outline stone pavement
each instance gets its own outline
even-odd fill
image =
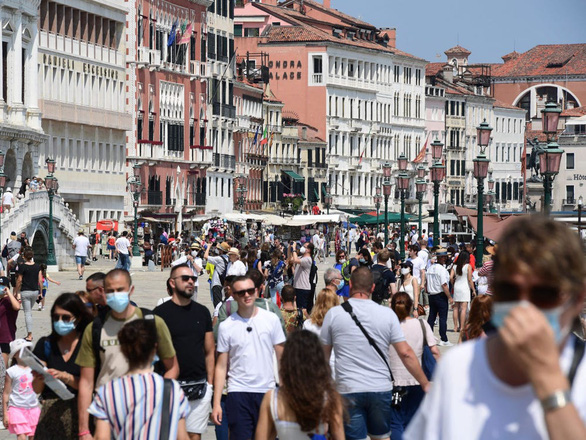
[[[34,326],[33,335],[35,341],[51,332],[50,309],[54,300],[60,293],[77,291],[85,289],[85,280],[79,280],[76,271],[64,271],[57,273],[51,274],[51,278],[61,282],[60,286],[50,283],[46,299],[45,311],[33,311]],[[157,267],[153,273],[146,270],[131,271],[132,278],[135,289],[132,300],[142,307],[154,308],[159,298],[166,296],[166,280],[169,275],[169,268],[162,271]],[[100,271],[106,272],[114,267],[115,263],[104,258],[86,267],[84,278],[95,272]],[[204,275],[200,279],[200,288],[198,296],[198,301],[213,311],[208,284]],[[324,286],[323,275],[326,269],[334,264],[333,258],[328,258],[325,263],[318,263],[319,282],[317,288],[318,292]],[[17,322],[17,337],[26,337],[26,332],[24,321],[24,312],[20,311]],[[203,440],[210,440],[215,439],[213,426],[210,426],[207,434],[203,436]],[[13,439],[14,435],[9,434],[6,430],[0,430],[0,440]],[[451,342],[457,344],[458,334],[448,330],[448,336]],[[452,329],[451,311],[448,320],[448,329]],[[440,347],[441,352],[450,348]],[[436,326],[435,332],[439,340]]]

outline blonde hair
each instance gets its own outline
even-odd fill
[[[339,298],[337,294],[330,289],[324,288],[318,294],[312,312],[310,316],[311,322],[319,327],[323,325],[324,318],[328,310],[337,305],[339,305]]]

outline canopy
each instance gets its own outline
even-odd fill
[[[360,216],[350,218],[350,221],[362,225],[371,225],[377,223],[377,216],[367,213]],[[401,217],[400,213],[388,212],[388,223],[397,223],[401,221]],[[385,224],[385,214],[381,213],[378,217],[378,224]],[[416,218],[416,216],[405,214],[405,222],[411,221]]]
[[[285,224],[292,226],[302,226],[314,224],[319,223],[338,223],[343,221],[348,217],[343,214],[323,214],[321,215],[296,215]]]
[[[501,215],[485,213],[483,217],[483,236],[492,240],[498,242],[505,228],[513,222],[515,218],[527,214],[509,215]],[[477,233],[478,213],[476,210],[460,207],[456,207],[455,209],[459,217],[467,217],[473,230]]]
[[[304,180],[304,178],[298,174],[291,170],[281,170],[282,172],[286,174],[290,177],[295,181],[299,182],[303,182]]]
[[[282,225],[293,226],[302,226],[320,223],[338,223],[345,220],[348,216],[346,214],[342,213],[315,215],[297,215],[292,217],[282,217],[272,214],[239,213],[235,212],[226,214],[222,217],[229,221],[239,223],[244,223],[248,220],[258,221],[262,221],[269,225],[284,226]]]

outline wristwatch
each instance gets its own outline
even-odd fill
[[[571,396],[569,390],[558,390],[553,393],[547,397],[541,400],[541,404],[544,412],[547,412],[562,408],[568,405],[571,401]]]

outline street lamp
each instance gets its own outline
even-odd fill
[[[332,203],[332,198],[330,192],[331,188],[329,184],[325,187],[326,192],[325,199],[325,203],[327,214],[328,216],[329,214],[330,207]]]
[[[549,215],[551,208],[551,196],[553,180],[558,173],[560,168],[562,154],[564,153],[555,140],[561,109],[554,102],[548,102],[542,112],[543,131],[546,135],[548,144],[545,150],[540,153],[540,168],[544,183],[544,212]]]
[[[430,168],[430,178],[434,185],[434,219],[433,242],[434,246],[439,246],[439,201],[440,183],[444,180],[446,172],[445,166],[441,163],[443,144],[437,139],[431,144],[432,148],[432,152],[433,164]]]
[[[130,191],[132,195],[134,211],[134,223],[133,244],[132,253],[133,257],[140,257],[140,252],[138,244],[138,215],[139,197],[142,190],[140,178],[138,176],[138,172],[141,168],[136,163],[133,168],[135,174],[129,178],[127,183]]]
[[[56,266],[57,264],[54,247],[53,226],[53,198],[58,189],[58,180],[54,177],[55,165],[55,160],[47,157],[46,162],[48,174],[45,180],[45,185],[47,189],[49,200],[49,229],[48,233],[49,237],[47,261],[47,266]]]
[[[390,179],[391,173],[391,163],[386,162],[382,165],[384,178],[383,183],[384,204],[385,212],[385,235],[384,233],[385,241],[385,247],[388,243],[388,200],[391,193],[391,183]]]
[[[381,187],[377,186],[375,189],[374,204],[375,202],[377,221],[377,236],[379,232],[379,212],[382,201],[381,191]]]
[[[583,196],[579,196],[578,201],[578,230],[580,239],[582,239],[582,233],[581,235],[582,225],[582,218],[583,200]]]
[[[400,192],[401,209],[400,216],[401,227],[400,230],[400,257],[403,262],[405,258],[405,242],[404,244],[405,236],[405,202],[406,192],[409,188],[410,179],[408,174],[402,170],[397,177],[397,185]]]
[[[477,200],[478,204],[477,209],[477,235],[476,258],[476,267],[478,268],[482,266],[483,253],[484,249],[483,224],[484,202],[483,203],[484,180],[487,176],[490,161],[485,154],[485,150],[490,141],[490,136],[492,129],[485,119],[477,128],[477,141],[480,148],[480,154],[473,160],[474,166],[474,176],[478,181],[478,185]]]
[[[237,198],[237,202],[239,207],[240,213],[243,213],[243,209],[247,192],[248,191],[246,187],[246,177],[243,175],[241,175],[237,177],[237,184],[238,186],[236,190],[238,195]]]
[[[419,234],[422,235],[422,201],[426,190],[427,184],[425,180],[426,175],[427,171],[424,165],[421,164],[416,167],[417,179],[415,183],[416,185],[416,197],[419,203],[419,217],[418,222]]]
[[[0,200],[2,199],[5,183],[6,185],[6,176],[4,173],[4,165],[5,153],[2,151],[0,151]],[[1,236],[1,216],[0,218],[0,238]]]

